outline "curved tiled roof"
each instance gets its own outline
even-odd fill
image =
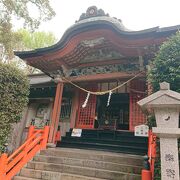
[[[125,38],[126,39],[135,39],[147,37],[149,36],[154,37],[163,36],[164,33],[166,37],[172,34],[172,32],[176,32],[180,27],[180,26],[176,26],[164,28],[155,27],[153,28],[137,31],[133,31],[128,29],[123,25],[122,21],[116,18],[111,17],[110,18],[108,14],[105,14],[103,10],[99,10],[94,6],[88,8],[87,12],[83,14],[83,18],[80,17],[80,20],[76,21],[76,23],[67,29],[63,35],[59,42],[56,43],[56,44],[49,47],[37,49],[36,50],[20,52],[15,52],[15,56],[16,55],[23,59],[28,58],[40,56],[49,53],[55,52],[64,48],[70,39],[71,39],[75,36],[84,32],[85,32],[98,29],[109,29],[117,34],[117,36],[121,36]],[[97,14],[93,15],[89,15],[89,13],[92,8],[94,8]],[[98,14],[99,11],[102,13]]]

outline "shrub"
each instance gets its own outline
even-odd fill
[[[28,101],[29,87],[29,83],[27,78],[24,73],[16,67],[11,66],[13,65],[0,63],[0,152],[4,151],[4,146],[7,141],[10,134],[12,124],[17,122],[20,121],[22,112]]]

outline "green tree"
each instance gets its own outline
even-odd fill
[[[23,72],[18,69],[18,68],[13,66],[10,64],[6,64],[0,63],[0,115],[0,152],[4,151],[4,146],[7,141],[11,131],[11,127],[13,123],[15,123],[19,122],[21,118],[21,114],[28,101],[29,87],[29,83],[28,79]]]
[[[180,92],[180,32],[178,32],[161,45],[159,52],[156,55],[154,59],[152,64],[151,69],[149,72],[148,79],[152,84],[154,92],[158,90],[159,90],[159,83],[165,81],[169,83],[170,83],[171,90],[175,91]],[[160,166],[161,168],[160,161],[160,148],[159,141],[158,139],[157,146],[157,154],[158,154],[155,165],[155,180],[159,180],[161,176],[160,171]],[[155,126],[155,117],[151,117],[149,120],[148,118],[150,126]],[[179,142],[179,148],[180,146],[180,140]],[[180,156],[180,151],[179,154]]]
[[[27,30],[23,29],[19,29],[21,30],[16,31],[16,38],[17,36],[19,38],[18,42],[19,41],[15,46],[15,50],[31,50],[39,48],[47,47],[53,45],[57,40],[54,35],[53,33],[49,32],[39,31],[35,32],[31,32]]]
[[[53,33],[49,32],[39,31],[35,32],[31,32],[27,30],[23,29],[21,29],[15,32],[17,39],[18,37],[18,42],[14,43],[14,50],[19,51],[33,50],[34,49],[46,47],[53,45],[57,40],[54,35]],[[14,58],[12,62],[17,66],[22,67],[20,68],[24,69],[27,74],[31,74],[41,72],[37,69],[32,67],[25,64],[22,60],[18,58]]]
[[[23,20],[24,26],[29,28],[33,30],[37,29],[42,21],[46,21],[51,19],[55,14],[55,13],[50,5],[49,0],[0,0],[0,12],[1,10],[0,17],[0,44],[4,45],[5,51],[11,59],[13,56],[12,50],[14,46],[14,44],[18,38],[16,37],[16,33],[14,34],[12,30],[12,18],[15,17],[19,18],[19,19]],[[34,12],[30,11],[30,9],[32,9],[36,11]],[[36,16],[33,15],[36,14]]]
[[[170,83],[171,89],[175,91],[180,92],[180,32],[177,32],[175,36],[174,34],[169,40],[162,44],[162,45],[154,60],[153,61],[151,69],[148,76],[149,80],[152,84],[154,91],[160,90],[159,89],[159,83],[165,81],[169,83]]]

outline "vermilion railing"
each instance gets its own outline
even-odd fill
[[[150,170],[152,174],[152,178],[154,178],[154,168],[155,164],[156,152],[156,135],[152,133],[152,130],[150,130],[149,133],[148,148],[148,154],[150,166]]]
[[[48,138],[49,130],[49,126],[45,126],[44,129],[35,129],[35,127],[34,126],[30,126],[28,135],[27,139],[24,144],[19,147],[13,154],[8,157],[9,156],[5,153],[2,154],[0,158],[0,180],[11,180],[12,177],[16,175],[27,162],[33,158],[38,151],[46,148]]]
[[[142,180],[153,180],[154,178],[154,168],[155,164],[156,152],[156,135],[152,133],[152,130],[149,131],[148,146],[148,157],[149,159],[147,163],[149,164],[149,168],[146,169],[146,168],[142,170]]]

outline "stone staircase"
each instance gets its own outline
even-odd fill
[[[142,156],[138,155],[134,155],[110,152],[91,150],[64,148],[50,148],[40,152],[40,153],[33,158],[33,160],[27,163],[26,167],[23,168],[18,175],[14,177],[14,180],[30,180],[34,179],[34,180],[38,179],[55,180],[104,180],[102,179],[111,180],[140,180],[141,178],[140,174],[142,167]]]
[[[66,133],[66,136],[62,137],[61,141],[57,142],[57,147],[64,147],[73,148],[84,149],[101,150],[109,152],[115,152],[129,154],[143,155],[147,154],[148,142],[148,138],[146,137],[142,137],[134,136],[134,132],[126,131],[105,130],[95,129],[83,129],[82,132],[81,137],[73,137],[71,136],[72,130],[71,128],[70,131]]]

